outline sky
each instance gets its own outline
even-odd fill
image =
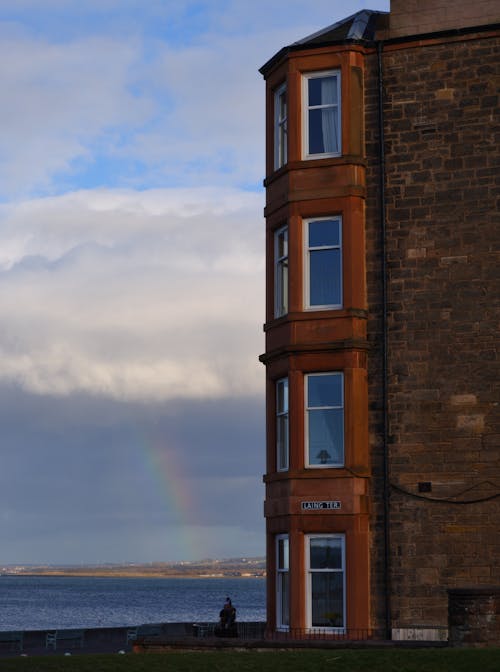
[[[265,528],[263,515],[265,456],[264,368],[257,358],[264,350],[264,82],[258,69],[281,48],[364,8],[388,11],[389,1],[273,0],[0,0],[0,69],[3,94],[0,121],[0,565],[175,561],[265,555]]]

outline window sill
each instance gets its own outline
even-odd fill
[[[290,312],[282,316],[273,318],[272,320],[264,324],[264,332],[288,322],[309,320],[313,319],[318,320],[328,320],[333,319],[352,318],[367,319],[368,315],[368,310],[361,308],[335,308],[318,309],[315,308],[311,309],[305,309],[299,312]]]
[[[334,479],[349,479],[358,478],[365,479],[370,477],[369,473],[354,473],[349,468],[345,467],[331,467],[325,475],[325,468],[306,468],[298,470],[292,470],[268,473],[263,476],[263,483],[269,483],[277,481],[290,480],[323,479],[327,477]]]
[[[327,634],[342,635],[346,634],[346,627],[339,627],[315,626],[313,627],[306,628],[306,634],[315,635]]]
[[[289,171],[315,168],[319,167],[351,165],[358,165],[366,168],[367,163],[366,159],[359,155],[350,155],[344,154],[344,155],[328,157],[311,157],[307,159],[303,159],[294,161],[289,161],[284,165],[274,171],[264,179],[263,184],[265,188],[280,178]]]

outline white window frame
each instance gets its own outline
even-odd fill
[[[302,99],[303,103],[302,108],[302,158],[307,160],[341,156],[342,150],[342,141],[341,86],[341,73],[340,69],[336,70],[318,71],[304,74],[302,77]],[[309,111],[315,109],[323,109],[328,107],[337,108],[337,126],[336,131],[338,139],[338,152],[309,153]],[[309,95],[308,84],[310,79],[328,77],[335,76],[337,89],[337,103],[314,106],[309,106]]]
[[[305,416],[304,423],[305,435],[304,439],[305,453],[304,459],[306,468],[313,469],[338,468],[343,468],[345,464],[345,419],[344,386],[344,376],[343,372],[333,371],[327,372],[312,373],[304,375],[304,400]],[[324,464],[310,463],[309,458],[309,415],[311,411],[318,410],[329,410],[332,409],[342,409],[342,432],[343,436],[342,455],[342,459],[340,462],[325,463]],[[341,377],[342,384],[341,388],[342,392],[341,404],[336,406],[309,406],[308,395],[308,381],[310,377],[318,377],[321,376],[337,376]]]
[[[306,541],[305,546],[305,564],[307,576],[306,585],[306,627],[309,632],[323,632],[340,634],[344,634],[347,630],[346,625],[346,546],[345,534],[340,534],[319,533],[315,534],[308,534],[304,537]],[[342,598],[343,607],[342,620],[343,626],[312,626],[312,577],[314,573],[321,573],[342,573],[342,589],[343,593]],[[310,544],[311,540],[319,538],[338,539],[341,543],[341,569],[311,569],[311,557]]]
[[[290,625],[290,581],[289,558],[289,534],[281,534],[276,536],[276,612],[276,629],[280,631],[289,631]],[[280,551],[279,553],[280,542],[286,542],[287,556],[283,567],[280,566]],[[284,595],[283,586],[284,581],[287,585],[288,613],[285,618],[283,611],[283,599]]]
[[[287,471],[289,467],[289,386],[288,379],[286,377],[276,381],[276,463],[277,471]],[[279,390],[280,385],[284,387],[283,398],[285,402],[283,410],[279,408],[278,401],[280,397]],[[281,437],[280,427],[283,423],[285,426],[285,437]],[[285,440],[283,450],[280,438]]]
[[[274,169],[277,170],[286,164],[288,159],[288,150],[287,146],[288,142],[288,114],[287,87],[285,82],[276,89],[274,93]]]
[[[274,317],[277,318],[287,314],[288,312],[288,301],[289,297],[288,286],[288,226],[286,225],[275,231],[274,236]],[[279,254],[280,244],[280,237],[284,237],[286,250],[284,254]]]
[[[342,218],[339,214],[334,216],[311,218],[304,220],[303,232],[304,240],[303,248],[304,252],[304,308],[311,311],[316,310],[333,310],[342,309],[343,305],[343,255],[342,232]],[[338,274],[338,279],[340,290],[340,302],[336,304],[317,304],[311,305],[310,286],[311,253],[316,251],[329,249],[337,249],[340,251],[339,258],[339,268],[331,270]],[[339,231],[339,241],[338,245],[327,245],[319,247],[309,247],[309,228],[310,224],[319,221],[331,221],[337,223]]]

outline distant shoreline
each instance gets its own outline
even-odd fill
[[[25,571],[21,572],[3,572],[0,576],[11,577],[63,577],[76,578],[80,577],[103,578],[147,578],[156,579],[161,578],[184,579],[219,579],[223,578],[246,579],[266,579],[266,574],[240,574],[228,573],[212,574],[190,573],[174,573],[152,572],[122,572],[88,571],[64,571],[60,571],[32,572]]]
[[[221,560],[213,560],[141,563],[113,563],[70,565],[29,565],[15,564],[0,566],[0,576],[46,576],[113,578],[197,578],[201,579],[218,578],[266,578],[266,565],[265,558],[236,558]]]

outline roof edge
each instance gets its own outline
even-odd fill
[[[258,70],[264,77],[274,66],[279,61],[292,51],[308,48],[316,48],[338,44],[368,44],[373,42],[377,25],[381,18],[389,16],[389,12],[363,9],[340,20],[281,49]]]
[[[475,33],[479,33],[500,30],[500,23],[496,23],[489,24],[483,24],[461,28],[449,29],[425,33],[417,33],[409,35],[393,37],[388,37],[380,39],[357,39],[347,38],[334,40],[316,41],[312,43],[306,44],[301,41],[296,42],[281,49],[258,70],[265,78],[275,66],[291,52],[302,50],[307,48],[313,49],[336,45],[340,46],[345,45],[351,45],[370,46],[374,47],[378,44],[402,44],[406,42],[424,41],[434,39],[454,37]],[[389,12],[373,12],[376,14],[388,17]],[[320,36],[325,31],[319,31],[313,36]]]

